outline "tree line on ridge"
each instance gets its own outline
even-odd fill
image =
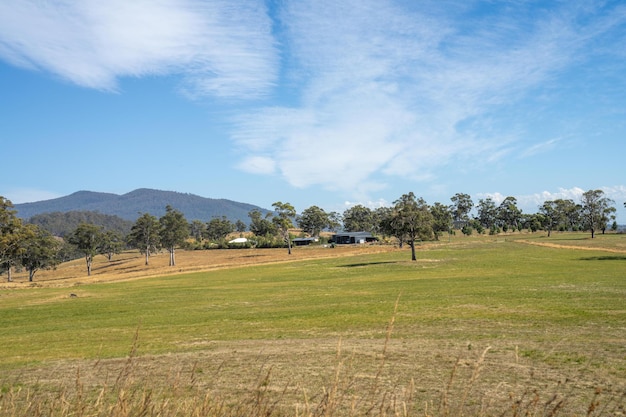
[[[196,220],[189,222],[179,210],[167,205],[165,215],[159,218],[145,212],[133,223],[128,234],[118,229],[125,226],[106,220],[118,227],[104,227],[90,222],[88,216],[62,237],[56,236],[40,224],[25,223],[17,217],[11,202],[0,195],[0,272],[6,272],[8,281],[12,281],[12,269],[23,268],[28,271],[30,282],[38,270],[54,268],[60,263],[81,256],[85,258],[88,276],[90,275],[93,258],[100,254],[111,258],[129,248],[138,249],[145,257],[145,264],[149,265],[150,255],[162,249],[169,251],[169,266],[176,266],[176,248],[193,249],[228,248],[233,246],[225,240],[234,232],[243,233],[249,231],[254,237],[242,247],[287,247],[290,255],[294,230],[297,225],[302,236],[319,237],[322,231],[369,232],[376,236],[395,239],[401,246],[406,243],[411,247],[411,258],[416,261],[415,244],[420,241],[437,240],[444,234],[460,230],[464,235],[521,231],[525,229],[532,232],[543,230],[550,236],[553,231],[589,231],[593,239],[597,231],[617,230],[614,201],[605,196],[602,190],[589,190],[583,194],[579,204],[568,198],[548,201],[539,206],[537,213],[525,214],[517,207],[517,199],[508,196],[498,205],[490,198],[480,199],[476,205],[468,194],[458,193],[451,197],[451,204],[434,203],[430,205],[412,192],[403,195],[390,206],[373,209],[360,205],[350,207],[342,213],[328,212],[317,206],[311,206],[298,214],[290,203],[277,202],[272,205],[274,211],[265,215],[256,209],[249,212],[250,224],[239,221],[233,223],[224,216],[214,218],[206,223]]]

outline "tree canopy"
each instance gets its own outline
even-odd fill
[[[291,204],[278,201],[272,204],[275,210],[275,215],[272,219],[272,221],[280,233],[288,247],[288,253],[291,254],[291,241],[289,233],[289,229],[294,228],[293,220],[296,216],[296,210]]]
[[[91,224],[81,223],[68,238],[68,242],[76,246],[79,251],[85,256],[87,267],[87,275],[90,276],[91,274],[93,258],[98,254],[102,243],[103,232],[101,227]]]
[[[149,260],[150,254],[156,251],[160,246],[160,237],[159,233],[160,229],[160,223],[156,217],[148,213],[145,213],[140,216],[132,227],[128,239],[129,244],[139,249],[145,256],[145,265],[149,265]]]
[[[159,220],[161,227],[159,232],[161,244],[167,249],[170,255],[169,266],[175,266],[175,251],[176,247],[182,245],[187,237],[189,236],[189,230],[188,223],[181,212],[168,205],[166,208],[166,213]]]

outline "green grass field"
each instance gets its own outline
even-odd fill
[[[469,239],[460,237],[419,247],[417,261],[411,263],[409,249],[377,254],[237,268],[112,283],[86,284],[65,288],[0,289],[0,376],[4,401],[0,415],[19,415],[19,405],[10,413],[7,403],[27,404],[18,391],[32,395],[76,395],[77,370],[81,370],[80,390],[101,390],[110,376],[122,371],[132,349],[133,380],[165,394],[177,372],[190,373],[195,394],[175,394],[180,405],[198,393],[195,389],[235,403],[249,392],[258,394],[258,375],[272,368],[271,389],[264,394],[282,399],[274,414],[296,415],[297,403],[302,415],[314,415],[324,401],[328,412],[330,387],[340,387],[348,405],[362,397],[375,404],[403,398],[385,413],[376,411],[375,415],[455,415],[454,409],[468,415],[512,415],[516,401],[531,415],[550,415],[550,409],[568,415],[623,415],[626,370],[626,235],[599,236],[592,241],[584,235],[556,234],[549,238],[530,235]],[[350,414],[347,404],[333,408],[337,415]],[[532,245],[528,242],[558,244],[568,248]],[[317,408],[306,402],[309,394]],[[289,387],[287,396],[280,387]]]

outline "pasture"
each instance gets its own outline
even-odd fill
[[[284,249],[178,252],[175,270],[162,267],[168,256],[152,258],[150,268],[143,267],[140,254],[126,253],[110,264],[100,256],[90,279],[80,273],[84,262],[74,261],[51,271],[40,271],[31,285],[18,274],[15,283],[0,286],[0,415],[65,415],[177,415],[422,415],[624,415],[626,388],[626,235],[598,235],[593,241],[585,234],[554,234],[550,239],[541,234],[516,234],[504,236],[456,237],[418,246],[418,260],[411,263],[409,249],[380,246],[328,248],[295,248],[291,258]]]

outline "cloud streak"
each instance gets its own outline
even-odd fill
[[[237,3],[225,0],[206,2],[191,0],[184,1],[164,0],[111,1],[87,0],[80,1],[58,0],[43,2],[27,1],[5,1],[0,3],[0,56],[18,66],[49,71],[64,79],[81,86],[107,91],[118,91],[120,77],[139,77],[149,75],[181,75],[184,80],[184,88],[191,95],[213,95],[223,97],[245,98],[267,95],[276,82],[277,55],[271,32],[271,22],[261,1],[243,1]]]
[[[324,1],[288,2],[280,15],[288,37],[291,77],[300,81],[299,103],[291,107],[263,108],[236,122],[238,128],[232,137],[246,158],[260,153],[274,161],[274,172],[296,187],[320,185],[328,189],[364,193],[383,188],[394,178],[417,180],[434,179],[438,168],[453,164],[467,164],[476,159],[500,158],[512,152],[524,138],[524,130],[501,129],[494,120],[502,107],[522,99],[531,91],[550,88],[549,83],[564,70],[584,59],[583,48],[625,19],[611,18],[611,24],[603,30],[597,21],[579,25],[580,11],[575,8],[546,12],[541,9],[530,12],[521,4],[510,4],[509,9],[478,16],[470,5],[458,10],[453,20],[432,4],[418,11],[392,2],[359,0],[342,2]],[[527,143],[525,157],[558,147],[559,141],[543,139],[538,143]],[[608,19],[609,11],[596,10],[601,20]],[[316,155],[323,156],[325,162],[322,167]]]
[[[248,0],[81,0],[9,0],[0,2],[0,58],[21,67],[48,72],[79,86],[114,92],[120,91],[120,80],[126,77],[173,76],[180,79],[182,92],[193,98],[227,98],[223,112],[228,112],[231,141],[239,155],[236,168],[253,174],[279,176],[295,188],[320,187],[346,193],[345,198],[366,200],[396,181],[437,181],[441,169],[499,162],[515,153],[520,159],[554,151],[577,139],[569,132],[538,133],[530,126],[542,109],[561,105],[571,73],[601,71],[618,78],[625,68],[609,58],[624,54],[626,6],[582,0],[543,6],[536,2],[496,2],[435,0],[421,2],[385,0],[294,0],[278,1]],[[609,66],[587,68],[591,56],[608,58]]]

